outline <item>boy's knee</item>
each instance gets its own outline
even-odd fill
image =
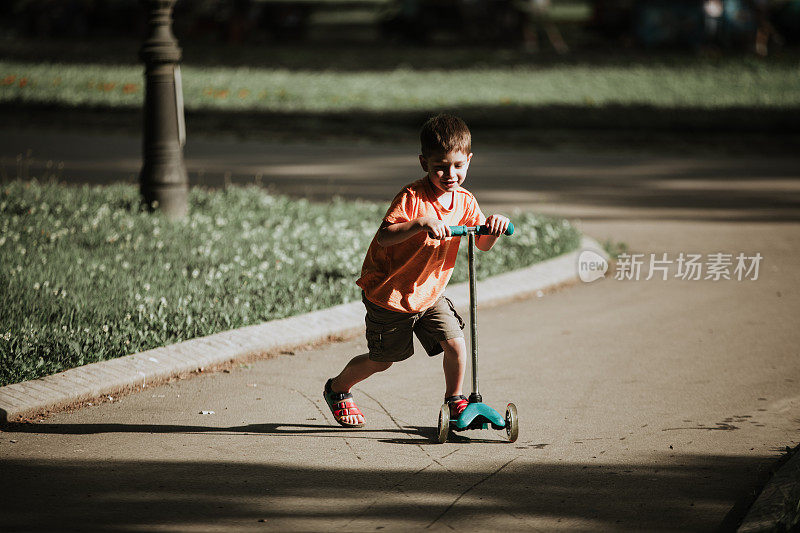
[[[384,371],[391,367],[393,363],[388,361],[376,361],[370,360],[371,363],[376,371]]]
[[[447,357],[457,357],[466,356],[466,347],[465,342],[463,337],[458,337],[456,338],[450,339],[443,341],[441,341],[441,345],[444,351],[444,355]]]

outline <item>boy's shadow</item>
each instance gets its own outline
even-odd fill
[[[206,426],[108,423],[90,424],[11,423],[2,426],[2,431],[8,433],[83,435],[110,433],[134,433],[157,434],[180,433],[227,433],[260,434],[279,436],[314,436],[341,438],[342,437],[376,439],[380,442],[399,444],[412,444],[416,445],[437,443],[437,428],[421,426],[407,426],[402,428],[348,429],[337,426],[322,424],[273,423],[251,424],[241,426],[223,427]],[[451,433],[448,442],[498,442],[500,441],[470,439]],[[385,433],[400,434],[405,437],[385,438]],[[375,432],[382,436],[374,436]]]
[[[410,444],[414,445],[431,444],[438,444],[438,428],[432,427],[409,426],[403,433],[419,435],[422,438],[404,438],[378,439],[379,442],[398,444]],[[471,438],[451,431],[448,436],[447,443],[458,443],[465,444],[470,443],[497,444],[508,443],[508,441],[501,438],[497,439]]]

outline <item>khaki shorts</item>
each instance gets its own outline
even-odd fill
[[[362,299],[366,308],[366,335],[370,360],[384,362],[394,362],[406,359],[414,353],[412,332],[417,336],[429,356],[434,356],[444,351],[439,342],[455,338],[463,337],[464,322],[455,309],[451,301],[445,297],[440,297],[434,305],[424,311],[417,313],[405,313],[386,309],[371,302],[362,295]]]

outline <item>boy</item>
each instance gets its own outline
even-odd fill
[[[496,214],[485,218],[472,194],[462,188],[472,156],[470,131],[462,120],[451,115],[436,115],[423,125],[420,135],[422,153],[419,158],[425,177],[407,186],[394,198],[367,252],[358,284],[363,290],[363,301],[366,308],[366,335],[369,353],[354,357],[337,376],[328,380],[324,388],[324,397],[338,423],[346,427],[362,427],[365,420],[349,392],[355,384],[413,354],[413,331],[431,357],[442,352],[446,392],[445,401],[449,404],[452,417],[457,417],[469,403],[462,392],[467,352],[463,332],[464,323],[449,300],[442,296],[455,264],[460,238],[450,236],[450,225],[485,225],[492,234],[477,236],[476,247],[487,252],[508,227],[510,219]]]

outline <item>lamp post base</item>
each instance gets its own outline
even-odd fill
[[[181,218],[188,214],[188,188],[184,186],[165,186],[151,185],[146,188],[142,186],[142,197],[145,204],[152,211],[158,211],[164,213],[167,217],[172,219]]]
[[[144,137],[143,148],[144,162],[140,176],[140,188],[143,200],[149,209],[161,211],[170,218],[180,218],[188,214],[188,176],[184,165],[182,152],[184,139],[182,98],[178,65],[181,53],[171,29],[174,0],[142,0],[148,11],[148,21],[149,35],[139,53],[145,65],[146,90],[144,108]]]

